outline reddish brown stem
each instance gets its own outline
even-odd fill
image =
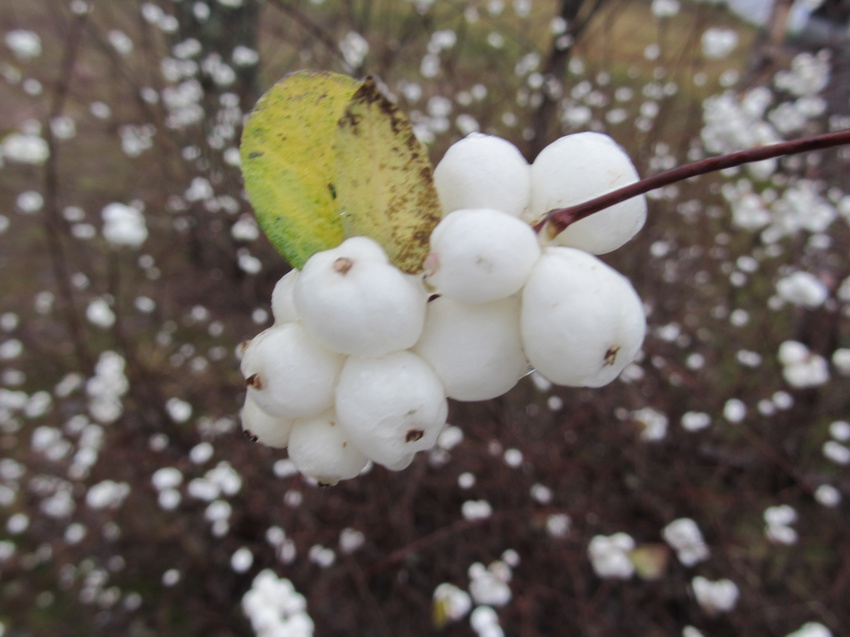
[[[534,227],[538,234],[547,223],[547,230],[553,234],[558,234],[572,224],[610,206],[645,193],[689,178],[754,162],[814,150],[824,149],[850,143],[850,129],[775,144],[708,158],[669,170],[618,189],[596,198],[569,207],[553,209]]]

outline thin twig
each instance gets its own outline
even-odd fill
[[[80,368],[92,371],[94,363],[87,346],[87,338],[76,302],[70,275],[67,268],[66,255],[62,238],[62,218],[59,211],[59,184],[58,145],[51,129],[51,121],[63,113],[65,101],[69,92],[82,34],[88,17],[87,11],[74,19],[65,42],[65,50],[56,86],[43,129],[49,152],[44,171],[45,232],[54,278],[64,305],[63,310]]]
[[[570,207],[553,209],[540,221],[534,227],[538,233],[547,225],[547,232],[558,234],[572,224],[610,206],[659,188],[693,177],[750,163],[813,150],[825,149],[850,143],[850,129],[749,149],[715,157],[711,157],[666,171],[610,192],[604,195]]]

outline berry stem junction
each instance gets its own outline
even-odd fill
[[[668,170],[576,205],[551,210],[534,228],[538,233],[546,226],[546,231],[555,236],[572,224],[596,212],[631,198],[668,185],[693,177],[750,163],[809,151],[829,148],[850,143],[850,129],[740,151],[708,158]]]

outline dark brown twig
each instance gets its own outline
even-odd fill
[[[49,149],[49,155],[45,163],[44,177],[45,221],[45,234],[54,277],[62,303],[62,308],[80,368],[91,372],[95,364],[87,346],[87,338],[75,297],[67,264],[62,236],[62,218],[60,212],[59,189],[58,145],[52,131],[51,121],[62,114],[71,83],[84,28],[89,14],[86,12],[76,17],[71,24],[65,46],[62,63],[44,127],[44,137]]]

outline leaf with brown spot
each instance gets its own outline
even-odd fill
[[[287,75],[261,97],[246,122],[240,149],[245,188],[263,231],[273,245],[293,267],[300,268],[314,253],[335,247],[343,241],[344,233],[335,194],[334,176],[336,171],[334,143],[338,120],[361,83],[351,77],[326,71],[301,70]]]
[[[416,137],[406,116],[380,92],[372,79],[367,78],[351,99],[339,121],[336,134],[336,190],[346,236],[367,236],[380,243],[394,264],[407,273],[419,273],[429,250],[429,235],[442,216],[442,210],[433,182],[431,166],[426,149]]]

